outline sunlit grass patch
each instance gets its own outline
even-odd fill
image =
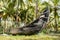
[[[19,35],[16,35],[18,36],[0,36],[0,40],[60,40],[60,37],[59,36],[55,36],[45,35],[37,35],[27,36],[21,35],[23,36]]]

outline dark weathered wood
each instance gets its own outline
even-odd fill
[[[17,28],[12,28],[10,31],[11,34],[17,34],[30,35],[35,34],[39,33],[39,32],[43,27],[43,26],[48,20],[49,15],[49,11],[47,7],[43,13],[44,17],[41,17],[41,16],[31,23],[30,24],[23,27]]]

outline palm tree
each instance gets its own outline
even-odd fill
[[[58,5],[59,1],[60,0],[49,0],[48,2],[44,2],[45,5],[49,5],[51,10],[50,13],[54,13],[52,14],[53,16],[54,17],[50,16],[54,21],[54,25],[56,26],[54,26],[56,33],[58,30],[58,24],[59,16],[57,10],[58,12],[58,8],[59,4]],[[52,21],[51,20],[51,22],[52,22]]]
[[[3,18],[5,21],[5,27],[3,27],[3,30],[5,30],[7,26],[7,24],[6,20],[8,16],[10,17],[12,17],[10,16],[14,14],[16,10],[14,9],[16,1],[17,0],[10,1],[12,0],[2,0],[3,5],[2,8],[3,12],[4,10]],[[3,31],[3,33],[4,33],[4,32]]]
[[[2,17],[5,19],[7,18],[7,16],[11,16],[12,15],[13,18],[15,16],[16,18],[15,18],[15,21],[17,21],[18,22],[18,17],[20,17],[20,19],[24,21],[25,20],[26,23],[34,19],[32,18],[33,16],[32,15],[34,15],[34,7],[29,3],[32,2],[32,0],[27,0],[28,1],[28,3],[26,2],[27,4],[25,4],[23,0],[2,0],[3,3],[4,4],[2,9],[5,12],[5,15]],[[32,12],[31,14],[30,12]],[[25,6],[27,6],[25,7]],[[24,20],[23,19],[24,18]],[[26,7],[27,7],[27,8]],[[31,9],[32,9],[32,10]],[[30,10],[31,10],[31,11]],[[18,15],[19,15],[19,16]],[[29,17],[28,17],[29,16]]]

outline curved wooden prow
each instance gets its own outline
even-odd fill
[[[28,25],[27,25],[23,27],[12,29],[10,31],[11,34],[21,34],[26,35],[30,35],[34,34],[39,33],[39,32],[43,27],[44,24],[48,21],[49,13],[49,9],[47,8],[44,10],[42,15],[44,15],[42,18],[41,16],[39,17],[34,21]]]

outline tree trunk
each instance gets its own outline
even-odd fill
[[[55,32],[59,31],[58,30],[58,26],[57,22],[58,24],[57,19],[57,8],[55,6],[54,10],[54,14],[55,22]]]
[[[37,16],[38,12],[38,0],[36,0],[36,20],[37,18],[38,14]]]

